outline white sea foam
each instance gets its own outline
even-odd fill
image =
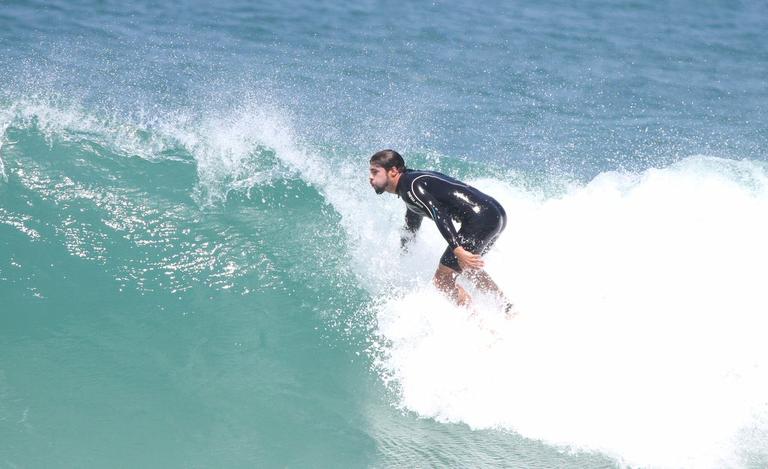
[[[509,214],[509,227],[487,258],[487,269],[515,302],[521,315],[507,322],[496,309],[479,303],[480,315],[470,318],[467,311],[451,306],[428,285],[428,272],[418,271],[413,275],[420,283],[403,294],[379,292],[378,327],[385,346],[376,352],[382,376],[397,389],[401,406],[424,416],[447,422],[463,422],[474,428],[499,428],[577,450],[599,450],[631,465],[670,467],[713,467],[753,465],[767,459],[768,345],[763,332],[768,329],[768,298],[765,294],[768,228],[768,179],[765,168],[752,163],[694,156],[672,167],[635,174],[606,173],[558,198],[544,199],[495,180],[473,181],[476,186],[499,198]],[[435,230],[426,230],[421,241],[435,263],[442,247]]]

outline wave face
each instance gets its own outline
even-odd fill
[[[81,1],[8,4],[0,14],[0,263],[0,467],[111,467],[115,465],[181,467],[499,467],[760,467],[768,465],[768,383],[764,281],[768,169],[766,165],[765,12],[759,5],[657,5],[649,1],[620,6],[547,2],[534,6],[496,4],[350,5],[296,1],[278,5],[209,4],[100,6]],[[386,146],[401,150],[411,167],[442,171],[468,182],[499,199],[509,215],[508,228],[486,259],[488,270],[515,303],[517,316],[507,321],[494,300],[472,289],[472,309],[457,308],[436,292],[430,281],[445,243],[432,223],[425,223],[406,256],[398,248],[404,205],[392,195],[375,195],[366,181],[368,155]]]

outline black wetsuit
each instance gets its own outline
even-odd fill
[[[462,271],[452,250],[459,246],[475,254],[485,254],[506,226],[506,215],[504,209],[496,200],[473,187],[440,173],[429,171],[411,170],[407,169],[401,174],[396,190],[407,206],[405,221],[406,230],[413,233],[420,227],[423,217],[429,217],[434,220],[440,232],[447,242],[448,246],[440,259],[440,263],[456,271]],[[456,231],[452,219],[461,224],[460,231]]]

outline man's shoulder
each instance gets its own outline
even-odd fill
[[[413,180],[419,178],[426,177],[424,176],[431,177],[441,179],[450,180],[454,180],[454,179],[446,175],[436,171],[426,170],[421,170],[407,169],[403,174],[404,177],[409,180]]]
[[[403,174],[408,175],[407,179],[409,185],[414,182],[428,185],[431,183],[444,183],[466,185],[462,182],[452,177],[436,171],[424,170],[408,170]]]

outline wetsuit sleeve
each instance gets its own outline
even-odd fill
[[[413,238],[416,232],[420,227],[424,216],[407,209],[405,215],[405,225],[403,229],[403,233],[401,237],[401,248],[405,249],[407,245]]]
[[[406,210],[405,217],[405,230],[409,232],[414,233],[420,228],[423,218],[423,216],[411,210]]]
[[[427,189],[426,185],[417,183],[418,187],[414,188],[416,196],[419,201],[426,209],[430,214],[437,226],[443,238],[447,241],[449,246],[452,250],[459,246],[457,233],[445,206],[438,201]]]

